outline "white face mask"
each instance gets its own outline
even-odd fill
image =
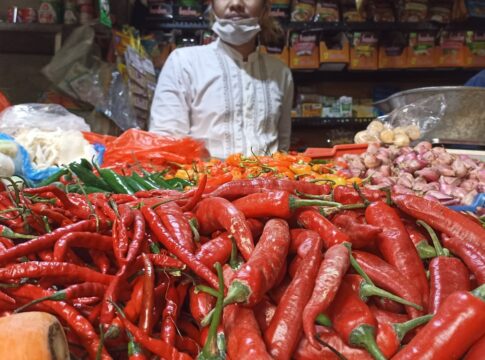
[[[248,42],[262,30],[259,24],[259,19],[255,17],[237,20],[227,19],[222,19],[215,17],[217,21],[213,24],[212,29],[223,41],[233,45],[238,46],[244,44]]]

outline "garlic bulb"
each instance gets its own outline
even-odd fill
[[[409,137],[404,133],[398,133],[400,134],[396,134],[394,139],[393,144],[398,147],[404,147],[409,145],[410,141]]]
[[[385,143],[388,144],[393,143],[394,139],[394,134],[393,130],[388,129],[384,129],[380,134],[380,140]]]
[[[417,140],[421,136],[420,131],[420,129],[415,125],[410,125],[406,127],[405,126],[405,131],[408,136],[410,140]]]

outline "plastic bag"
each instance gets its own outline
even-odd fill
[[[190,163],[197,158],[207,157],[208,153],[202,142],[189,138],[185,138],[179,139],[170,137],[166,137],[145,131],[136,129],[130,129],[112,141],[106,142],[106,149],[103,166],[108,167],[115,167],[122,164],[130,164],[137,163],[143,166],[150,165],[160,165],[167,162],[186,163]]]
[[[89,131],[90,127],[82,118],[71,113],[61,106],[56,104],[26,104],[11,106],[0,113],[0,132],[14,136],[18,130],[25,128],[37,128],[43,130],[68,130]]]
[[[396,109],[387,115],[377,118],[385,123],[389,124],[391,128],[404,127],[411,125],[415,125],[419,129],[421,136],[419,137],[425,137],[427,133],[434,129],[444,117],[446,110],[446,100],[444,94],[437,94],[414,102]]]

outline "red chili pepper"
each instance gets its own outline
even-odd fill
[[[55,261],[62,261],[65,259],[67,251],[72,247],[81,247],[90,249],[94,249],[107,252],[113,248],[113,238],[110,236],[106,236],[90,232],[71,232],[66,234],[59,238],[56,243],[54,247],[53,257]]]
[[[269,352],[274,359],[289,359],[297,346],[300,334],[302,330],[303,322],[302,316],[305,306],[310,298],[321,261],[322,239],[316,238],[318,240],[313,242],[312,247],[303,260],[293,279],[278,305],[275,313],[269,326],[264,335]]]
[[[165,227],[169,232],[172,236],[175,239],[185,248],[192,253],[196,252],[195,251],[195,245],[193,239],[192,231],[190,225],[181,208],[176,204],[172,203],[168,203],[157,207],[155,211],[161,220]]]
[[[161,243],[172,253],[189,267],[193,271],[199,276],[210,284],[214,288],[218,288],[218,283],[216,275],[207,267],[202,263],[192,254],[175,241],[164,227],[154,210],[147,206],[143,206],[141,210],[150,228]]]
[[[429,290],[428,282],[423,264],[399,216],[395,210],[385,203],[379,201],[368,206],[365,212],[365,216],[368,223],[382,228],[384,230],[377,236],[377,245],[385,260],[399,270],[407,279],[415,284],[421,295],[421,301],[416,303],[427,307]]]
[[[292,280],[295,276],[298,269],[303,262],[303,258],[299,256],[295,256],[292,261],[289,267],[288,266],[288,271],[287,271],[291,279],[292,277]],[[286,275],[286,270],[285,273]]]
[[[399,360],[410,359],[427,359],[431,360],[452,359],[460,359],[475,342],[485,335],[485,295],[485,285],[483,285],[471,292],[462,291],[458,291],[449,296],[438,310],[432,320],[420,330],[419,335],[414,337],[407,346],[397,353],[393,359]]]
[[[143,296],[143,292],[144,280],[142,276],[136,279],[132,289],[131,295],[129,300],[126,304],[124,311],[126,316],[129,321],[134,322],[137,320],[141,310]]]
[[[111,264],[110,265],[110,260],[107,255],[103,252],[93,249],[89,249],[88,251],[90,256],[93,261],[93,262],[102,274],[107,274],[109,271]]]
[[[128,352],[129,360],[145,360],[147,359],[143,352],[143,351],[140,346],[134,339],[132,334],[128,331],[127,330],[128,342]]]
[[[464,242],[465,240],[461,238],[455,237],[450,237],[445,234],[442,234],[443,243],[452,253],[456,255],[465,263],[468,268],[474,275],[476,279],[479,284],[485,284],[485,250],[477,244],[473,242]]]
[[[154,298],[155,274],[155,270],[152,263],[147,255],[143,253],[141,256],[143,260],[144,264],[144,271],[143,294],[142,308],[140,313],[139,326],[142,331],[148,335],[150,335],[154,324],[152,314],[155,299]]]
[[[376,285],[402,298],[415,304],[419,304],[422,298],[419,292],[412,282],[411,282],[392,266],[380,258],[374,255],[360,251],[352,251],[353,254],[357,262],[362,268],[363,270]],[[406,306],[406,312],[413,318],[423,315],[423,312],[411,306]]]
[[[283,296],[290,284],[292,279],[288,276],[285,276],[284,278],[279,285],[272,288],[268,293],[271,299],[275,304],[279,304]]]
[[[353,217],[347,214],[342,214],[338,213],[333,217],[332,222],[335,225],[342,231],[348,235],[352,244],[353,248],[357,249],[366,247],[374,243],[378,235],[382,232],[382,228],[380,227],[365,223],[360,223]]]
[[[216,301],[216,298],[202,291],[197,291],[195,287],[191,287],[189,294],[189,302],[190,312],[194,320],[199,324],[205,316],[209,315],[208,314],[215,305]]]
[[[313,230],[318,233],[324,242],[324,248],[327,249],[336,244],[341,244],[345,242],[352,242],[348,235],[339,230],[338,228],[316,210],[314,209],[300,209],[296,215],[296,219],[299,225],[307,229]]]
[[[351,285],[344,280],[341,284],[336,296],[328,312],[331,316],[332,323],[335,330],[348,345],[352,346],[363,347],[376,359],[385,359],[377,346],[375,336],[377,328],[377,323],[368,307],[353,290]]]
[[[325,311],[332,302],[340,286],[342,280],[350,265],[349,258],[349,252],[346,246],[340,244],[336,244],[328,249],[325,253],[324,259],[321,264],[316,279],[317,279],[311,296],[303,311],[303,328],[306,336],[310,344],[318,349],[320,348],[315,338],[315,320],[317,316]]]
[[[231,255],[232,248],[232,244],[231,235],[226,232],[211,240],[203,244],[200,248],[196,253],[196,258],[202,263],[209,268],[212,268],[217,261],[222,264],[227,262]]]
[[[67,324],[72,331],[76,334],[92,359],[96,358],[97,351],[99,344],[99,338],[91,324],[80,314],[72,307],[64,302],[50,301],[43,302],[43,304],[52,310],[59,319]],[[52,294],[52,292],[29,284],[25,284],[18,288],[13,288],[8,290],[11,295],[15,297],[20,297],[32,300]],[[107,360],[111,358],[103,347],[101,355],[101,359]]]
[[[115,312],[112,303],[118,300],[120,289],[121,284],[124,279],[125,273],[124,274],[125,268],[121,268],[115,276],[112,277],[112,281],[110,282],[102,300],[102,304],[101,313],[99,319],[100,324],[107,329],[111,325],[115,316]]]
[[[177,334],[175,341],[175,344],[177,348],[178,349],[189,354],[191,356],[195,358],[198,356],[200,349],[199,343],[189,337],[184,337]]]
[[[189,317],[182,317],[178,319],[177,325],[179,329],[182,333],[195,341],[199,344],[200,344],[200,332],[199,328],[195,325],[194,324]]]
[[[230,305],[224,309],[224,328],[227,339],[227,348],[228,354],[231,359],[250,360],[258,359],[259,360],[270,360],[274,358],[268,353],[252,309],[245,308],[238,305]]]
[[[4,301],[4,302],[12,304],[16,304],[16,303],[15,299],[6,294],[2,291],[0,291],[0,301]]]
[[[374,298],[370,300],[380,309],[389,312],[399,314],[404,314],[406,311],[403,305],[400,304],[391,300],[385,298],[375,297]]]
[[[141,252],[143,242],[145,235],[146,228],[145,221],[143,216],[139,210],[133,210],[133,232],[132,241],[130,242],[126,258],[126,264],[131,264]]]
[[[48,219],[53,221],[60,226],[65,226],[69,225],[73,223],[73,221],[61,213],[53,209],[49,208],[46,204],[42,203],[36,203],[29,206],[32,211],[37,215],[42,216],[46,216]]]
[[[353,187],[349,186],[336,186],[333,190],[333,197],[334,201],[347,205],[348,204],[352,204],[363,203],[361,196]],[[368,201],[373,202],[386,199],[386,192],[379,190],[372,190],[364,187],[360,189],[363,195]]]
[[[183,212],[187,211],[191,211],[195,206],[201,199],[206,187],[207,183],[207,175],[205,174],[201,174],[199,178],[199,181],[198,186],[196,191],[192,196],[192,197],[182,208]]]
[[[239,302],[252,306],[260,301],[265,293],[272,288],[276,280],[285,261],[290,242],[288,225],[285,220],[277,219],[271,219],[266,224],[262,235],[252,255],[249,259],[236,273],[232,281],[226,297],[224,300],[224,305]]]
[[[174,286],[170,286],[168,290],[165,295],[165,307],[163,310],[162,322],[161,327],[161,334],[160,336],[161,340],[171,345],[175,345],[176,335],[176,326],[177,316],[180,300],[179,302],[178,294]]]
[[[444,251],[434,230],[428,225],[422,221],[418,221],[429,233],[436,250],[437,257],[433,258],[429,264],[430,278],[429,312],[434,314],[449,295],[459,290],[467,291],[471,290],[470,281],[470,273],[466,267],[460,259],[447,256]]]
[[[285,219],[289,219],[298,208],[305,206],[333,206],[338,204],[333,202],[318,200],[301,199],[285,191],[270,191],[262,193],[254,193],[233,201],[234,206],[247,217],[258,218],[273,217],[277,217]]]
[[[378,323],[382,322],[389,323],[400,323],[408,321],[409,319],[408,315],[386,311],[379,308],[374,305],[369,306]]]
[[[179,260],[169,255],[168,253],[163,252],[159,254],[146,254],[155,267],[164,268],[169,268],[178,269],[182,270],[185,269],[185,264]],[[144,265],[143,257],[141,255],[136,258],[136,260],[128,266],[126,270],[125,277],[128,278],[137,272],[143,269]]]
[[[0,263],[4,263],[29,254],[34,253],[51,248],[58,239],[65,234],[72,232],[83,231],[96,231],[96,220],[85,220],[65,227],[59,228],[50,233],[40,236],[36,238],[17,245],[12,248],[0,253]]]
[[[414,224],[404,223],[406,229],[411,240],[416,248],[421,259],[428,259],[436,257],[436,252],[434,248],[429,244],[428,240],[419,230]]]
[[[238,249],[245,260],[247,261],[254,249],[253,238],[249,227],[245,220],[244,215],[231,203],[226,199],[214,197],[205,199],[198,203],[195,212],[200,228],[200,232],[207,234],[222,228],[231,233],[235,238]]]
[[[263,334],[269,326],[274,315],[276,311],[277,306],[266,296],[261,302],[257,304],[253,307],[254,315]]]
[[[48,276],[62,277],[64,281],[80,282],[78,281],[96,282],[104,284],[108,284],[113,280],[113,276],[99,273],[88,268],[82,267],[68,263],[58,262],[45,262],[29,261],[31,262],[13,264],[6,268],[0,268],[0,280],[8,280],[26,278],[36,278]]]
[[[245,180],[235,180],[221,186],[206,196],[215,197],[222,197],[232,199],[258,192],[263,192],[273,190],[281,190],[293,193],[299,193],[315,195],[324,195],[330,193],[331,187],[327,185],[319,185],[307,182],[281,179],[267,178],[257,178],[259,179]]]
[[[485,354],[485,336],[484,336],[473,345],[469,350],[463,360],[482,360],[483,358],[483,354]]]

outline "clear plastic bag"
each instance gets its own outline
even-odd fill
[[[13,136],[20,130],[26,128],[37,128],[43,130],[67,130],[90,131],[90,127],[82,118],[71,113],[61,106],[56,104],[22,104],[9,107],[0,113],[0,132]]]

